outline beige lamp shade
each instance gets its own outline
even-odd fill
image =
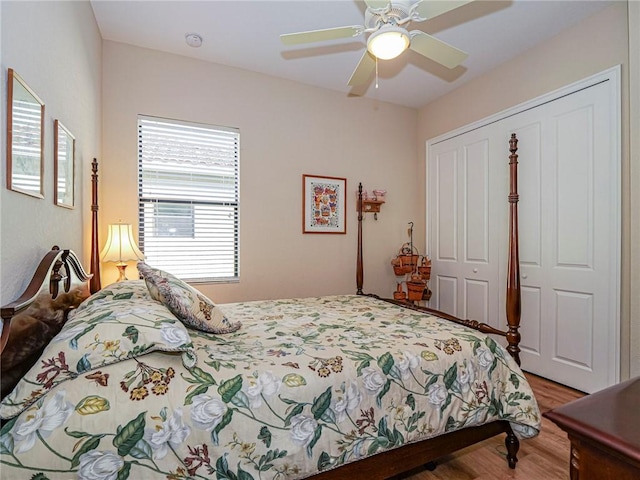
[[[144,256],[137,246],[133,238],[132,227],[130,224],[120,224],[109,224],[108,231],[108,236],[107,241],[100,255],[103,262],[115,262],[120,272],[120,277],[117,281],[126,280],[124,273],[127,261],[132,261],[143,260]]]

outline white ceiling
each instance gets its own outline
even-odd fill
[[[419,108],[500,64],[543,41],[609,5],[613,0],[570,0],[566,1],[532,0],[478,0],[430,20],[409,25],[410,29],[420,29],[469,53],[469,57],[457,68],[450,70],[409,50],[394,60],[380,61],[378,89],[374,79],[367,85],[353,89],[347,86],[347,82],[366,47],[366,36],[287,47],[279,39],[279,34],[352,25],[364,25],[365,3],[354,0],[235,0],[231,1],[151,0],[130,1],[90,0],[103,39],[154,49],[253,71],[338,91],[348,95],[361,95],[404,106]],[[200,49],[186,46],[185,33],[199,33],[204,40]]]

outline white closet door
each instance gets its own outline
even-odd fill
[[[499,149],[485,131],[480,130],[436,145],[431,149],[429,203],[432,207],[434,228],[432,256],[432,276],[429,284],[433,292],[431,305],[445,312],[464,318],[472,318],[497,327],[499,323],[498,290],[494,285],[498,283],[499,245],[493,232],[502,228],[502,222],[492,212],[506,207],[499,194],[504,188],[505,170],[491,160]]]
[[[463,318],[474,319],[504,329],[506,325],[505,300],[508,239],[508,138],[515,132],[519,140],[519,225],[522,298],[521,344],[523,369],[587,392],[593,392],[615,383],[619,377],[620,275],[620,235],[619,70],[612,70],[568,88],[551,98],[538,99],[498,118],[493,118],[429,143],[427,172],[428,252],[433,261],[431,287],[433,293],[430,306]]]
[[[520,215],[522,307],[522,360],[524,369],[588,392],[597,391],[615,382],[617,308],[618,298],[610,289],[618,270],[613,252],[618,252],[620,238],[615,234],[618,208],[617,167],[611,153],[614,139],[610,127],[609,91],[607,84],[600,84],[516,116],[511,123],[522,144],[519,187],[521,191]]]

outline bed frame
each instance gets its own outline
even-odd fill
[[[313,480],[351,480],[355,478],[366,478],[370,480],[383,480],[419,468],[435,468],[435,460],[504,432],[508,466],[513,469],[516,465],[519,442],[507,421],[497,421],[485,425],[467,428],[410,444],[326,471],[313,476]],[[31,282],[19,299],[2,308],[3,327],[0,353],[4,347],[8,338],[11,317],[28,307],[38,294],[48,289],[54,297],[60,292],[67,291],[77,284],[89,282],[91,294],[100,290],[100,266],[98,242],[98,163],[94,158],[92,165],[92,207],[91,275],[85,272],[76,256],[72,252],[54,247],[41,262]],[[503,331],[473,320],[465,320],[431,309],[392,299],[382,299],[402,306],[423,312],[430,313],[485,333],[504,336],[508,343],[507,349],[519,365],[520,339],[519,329],[521,305],[520,301],[519,260],[517,170],[518,159],[516,134],[512,134],[509,141],[510,191],[508,199],[510,205],[508,270],[506,302],[507,330]],[[358,200],[358,242],[356,276],[357,294],[365,295],[363,291],[362,202],[362,187],[360,184]]]
[[[510,191],[509,198],[510,208],[509,231],[509,248],[506,299],[506,314],[508,329],[504,331],[474,320],[464,320],[437,310],[413,304],[415,303],[386,298],[383,300],[416,310],[436,315],[479,331],[483,333],[504,336],[508,344],[507,350],[515,360],[519,366],[521,365],[519,344],[521,340],[519,329],[521,318],[521,298],[519,254],[518,211],[517,204],[520,198],[517,189],[517,183],[518,177],[517,168],[518,160],[517,149],[518,140],[514,132],[509,141]],[[357,294],[363,294],[363,262],[362,229],[363,212],[362,203],[362,184],[358,186],[358,244],[356,280],[357,286]],[[366,294],[378,298],[376,294]]]

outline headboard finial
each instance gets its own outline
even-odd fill
[[[510,151],[512,155],[516,153],[518,149],[517,144],[518,146],[518,140],[515,133],[512,133],[509,141]]]

